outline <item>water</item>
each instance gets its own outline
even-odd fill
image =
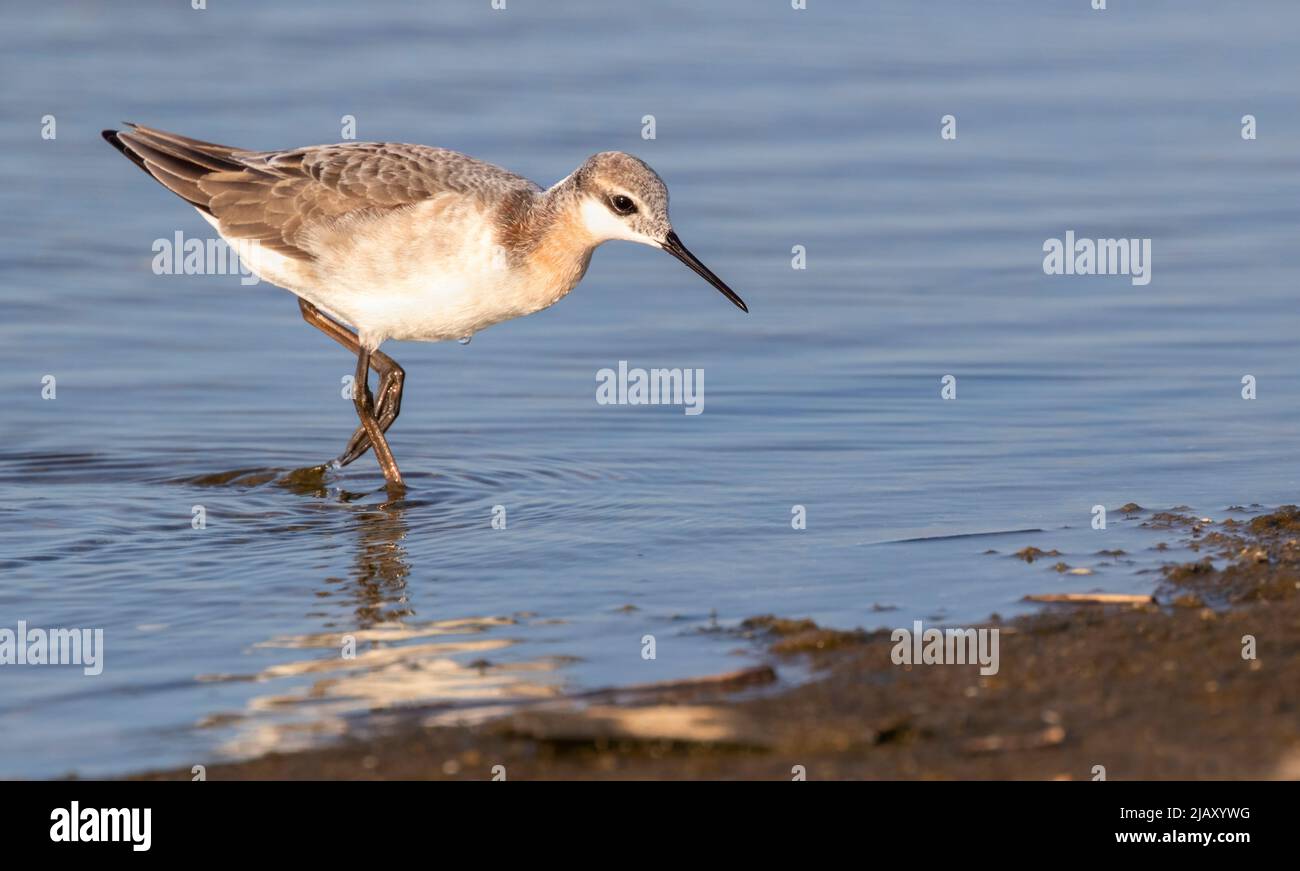
[[[891,4],[696,4],[464,3],[266,4],[221,0],[200,13],[183,5],[42,3],[2,32],[0,259],[0,626],[102,627],[107,641],[103,675],[37,666],[0,669],[0,775],[109,774],[300,745],[340,731],[343,717],[399,703],[478,711],[555,692],[712,673],[749,663],[755,653],[719,628],[766,611],[850,628],[1015,613],[1024,594],[1077,588],[1150,589],[1153,535],[1113,515],[1106,533],[1089,529],[1093,504],[1190,505],[1217,516],[1231,503],[1296,501],[1299,388],[1293,302],[1300,175],[1295,4],[1141,3],[1036,2]],[[124,119],[254,148],[338,141],[342,115],[355,115],[358,138],[425,142],[460,149],[551,184],[596,150],[630,149],[666,176],[681,238],[751,304],[746,317],[668,256],[628,244],[601,248],[582,287],[556,307],[457,344],[385,346],[409,373],[402,415],[390,438],[412,492],[389,504],[370,456],[317,485],[287,485],[284,473],[337,455],[356,423],[341,387],[353,361],[301,320],[288,294],[230,276],[153,275],[153,240],[209,233],[201,219],[104,145],[97,132]],[[1152,238],[1154,280],[1044,276],[1041,245],[1073,228],[1079,236]],[[595,372],[619,363],[705,370],[705,413],[595,403]],[[1075,580],[1004,556],[1031,543],[1098,574]],[[1103,546],[1135,552],[1132,564],[1093,556]],[[939,139],[940,116],[956,115],[958,139]],[[1245,113],[1258,116],[1259,140],[1239,137]],[[1033,528],[1044,533],[905,540]],[[792,245],[807,246],[807,270],[791,270]],[[958,399],[940,400],[941,377],[956,376]],[[57,116],[57,140],[39,138],[45,114]],[[806,506],[807,530],[791,529],[792,506]],[[1239,396],[1245,374],[1257,378],[1257,400]],[[338,656],[345,634],[356,638],[357,660]],[[43,376],[56,376],[57,399],[41,399]],[[655,115],[656,139],[642,140],[643,115]],[[655,635],[656,659],[642,659],[644,635]]]

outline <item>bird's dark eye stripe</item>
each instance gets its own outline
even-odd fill
[[[630,214],[636,211],[636,205],[629,197],[622,195],[614,195],[609,198],[609,203],[611,208],[618,213],[623,215]]]

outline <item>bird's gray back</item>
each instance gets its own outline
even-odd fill
[[[416,144],[381,142],[350,142],[285,150],[241,154],[236,157],[250,168],[289,178],[305,177],[343,196],[374,205],[399,205],[425,199],[442,192],[453,192],[480,197],[490,202],[519,189],[541,190],[535,183],[501,167],[453,150]]]
[[[140,125],[131,125],[124,131],[105,131],[105,138],[166,187],[208,215],[226,238],[252,241],[284,256],[310,262],[319,254],[312,242],[343,226],[358,227],[402,209],[451,194],[491,214],[503,203],[525,206],[541,189],[534,183],[503,168],[448,149],[406,143],[352,142],[259,152],[215,144]]]

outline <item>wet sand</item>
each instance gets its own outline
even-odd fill
[[[1166,565],[1154,601],[1130,604],[1053,604],[1030,616],[985,624],[1001,630],[998,674],[981,676],[978,665],[894,665],[890,633],[828,631],[807,621],[760,617],[746,622],[739,633],[764,642],[773,666],[703,680],[594,694],[527,710],[476,726],[426,727],[411,716],[404,725],[323,748],[207,767],[211,780],[264,779],[670,779],[843,779],[1097,779],[1103,766],[1105,779],[1300,779],[1300,509],[1289,505],[1268,514],[1209,522],[1177,511],[1153,513],[1125,505],[1198,559]],[[792,689],[775,689],[776,673],[791,663],[815,668],[813,680]],[[187,770],[141,774],[138,779],[191,779]],[[1079,578],[1080,593],[1093,589],[1087,579]]]

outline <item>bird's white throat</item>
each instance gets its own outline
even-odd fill
[[[620,240],[636,242],[654,247],[661,247],[661,242],[645,234],[637,232],[617,216],[600,200],[589,195],[581,199],[580,212],[583,225],[596,244],[614,240]]]

